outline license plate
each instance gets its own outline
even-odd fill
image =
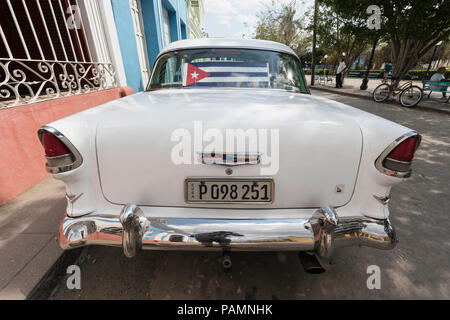
[[[253,179],[249,178],[241,179],[228,179],[206,178],[189,178],[185,180],[185,194],[186,202],[199,203],[203,202],[214,203],[271,203],[273,200],[273,196],[274,184],[272,179]]]

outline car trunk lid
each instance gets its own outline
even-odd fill
[[[116,104],[98,125],[96,142],[100,179],[104,195],[110,202],[118,204],[132,203],[143,206],[262,208],[313,208],[326,205],[343,206],[351,199],[357,176],[362,147],[362,139],[359,126],[351,108],[341,105],[334,105],[307,95],[274,90],[231,89],[225,90],[201,89],[187,90],[166,90],[142,93],[129,98],[126,104]],[[218,177],[226,179],[239,177],[270,178],[274,180],[274,202],[263,204],[212,204],[186,203],[185,198],[185,179],[191,177]],[[265,163],[243,165],[230,167],[212,164],[197,164],[199,145],[205,147],[211,143],[207,136],[212,132],[223,135],[224,147],[228,130],[254,130],[258,140],[258,150]],[[173,160],[174,155],[184,155],[193,164],[177,164]],[[180,153],[181,136],[189,136],[189,148]],[[265,151],[259,144],[266,137]],[[244,153],[249,149],[242,148],[234,151]],[[232,174],[227,173],[226,168],[232,168]]]

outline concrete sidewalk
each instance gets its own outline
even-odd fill
[[[20,195],[8,203],[0,207],[0,300],[9,299],[26,299],[34,288],[63,253],[56,241],[57,232],[66,207],[64,183],[48,178]]]
[[[335,76],[328,77],[333,81],[326,84],[321,84],[316,80],[314,86],[310,86],[311,76],[307,75],[306,77],[308,85],[313,89],[324,90],[335,93],[364,98],[372,100],[372,92],[381,83],[381,79],[369,79],[368,85],[368,89],[364,90],[360,90],[360,86],[362,82],[362,78],[345,78],[343,88],[339,89],[335,88]],[[428,92],[424,92],[424,96],[422,100],[415,108],[425,111],[429,111],[450,114],[450,102],[445,104],[445,100],[441,100],[442,94],[433,92],[429,98],[427,98]],[[394,102],[401,107],[400,103],[398,101],[398,95],[394,99],[386,102]],[[422,83],[419,81],[413,81],[413,84],[422,88]]]

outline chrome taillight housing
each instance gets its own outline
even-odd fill
[[[421,137],[416,131],[411,131],[395,140],[392,144],[387,147],[375,162],[375,167],[381,172],[388,175],[403,178],[409,177],[411,174],[411,166],[414,155],[421,142]]]
[[[45,126],[38,130],[38,136],[41,143],[44,148],[47,161],[46,168],[48,172],[55,174],[69,171],[79,167],[82,163],[82,159],[81,155],[76,148],[72,145],[68,139],[57,130],[51,127]]]

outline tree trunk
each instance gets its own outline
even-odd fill
[[[339,17],[340,16],[336,15],[336,40],[337,52],[339,56],[341,53],[340,45],[339,32]]]
[[[394,79],[394,86],[398,85],[405,74],[418,63],[419,59],[429,50],[435,46],[439,39],[413,40],[409,39],[405,41],[400,41],[396,36],[391,34],[392,40],[392,47],[391,58],[393,66],[392,71],[392,75]]]

